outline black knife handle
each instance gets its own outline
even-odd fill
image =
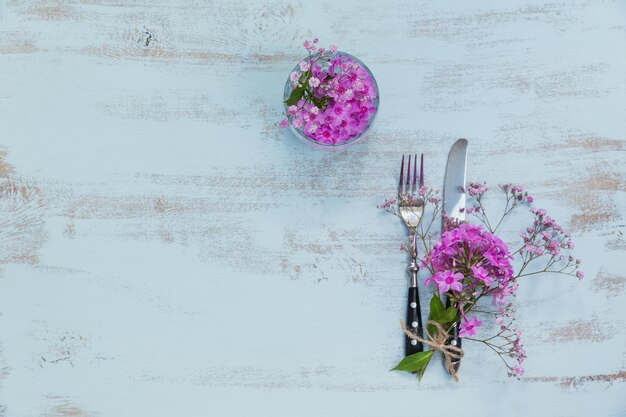
[[[407,329],[412,333],[422,338],[423,336],[423,331],[420,305],[418,289],[417,287],[408,287],[408,298],[406,322]],[[412,339],[405,335],[405,355],[408,356],[423,351],[423,346],[422,342]]]
[[[451,336],[445,344],[450,344],[459,348],[461,348],[461,339],[459,336],[459,332],[458,323],[451,328],[449,332],[448,332]],[[452,363],[457,369],[460,365],[461,358],[451,359]],[[446,308],[450,307],[451,303],[450,299],[446,296]]]

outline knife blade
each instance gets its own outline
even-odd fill
[[[464,189],[466,181],[466,174],[467,152],[468,141],[465,139],[458,139],[451,148],[448,157],[444,180],[443,205],[443,209],[446,213],[443,219],[442,229],[445,230],[450,223],[458,223],[465,220],[465,196]],[[458,325],[454,325],[450,330],[451,337],[447,343],[461,348],[461,339],[458,335]],[[460,359],[456,359],[451,362],[457,371],[460,365]],[[451,301],[447,297],[446,304],[446,308],[451,305]]]
[[[467,147],[469,142],[465,139],[459,139],[453,145],[449,153],[444,179],[443,208],[446,212],[448,218],[459,222],[465,220],[465,193],[461,190],[465,187],[466,177]]]

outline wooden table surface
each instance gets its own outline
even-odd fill
[[[626,416],[625,248],[626,8],[625,1],[349,1],[345,2],[113,0],[0,0],[0,417],[349,416]],[[441,188],[448,147],[459,137],[469,138],[469,180],[525,183],[537,202],[572,231],[587,275],[584,281],[558,276],[531,277],[522,283],[516,302],[528,355],[522,380],[507,378],[500,360],[481,346],[468,344],[458,383],[452,382],[436,360],[421,384],[411,375],[388,371],[404,354],[398,321],[404,314],[407,281],[404,255],[397,249],[405,233],[400,222],[375,207],[393,193],[401,152],[425,152],[427,182]],[[371,137],[345,151],[328,153],[306,147],[279,126],[282,88],[290,69],[303,56],[302,40],[315,36],[361,58],[372,69],[380,86],[381,108]],[[508,225],[510,231],[522,226],[514,219]]]

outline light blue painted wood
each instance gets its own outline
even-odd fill
[[[0,2],[0,172],[2,183],[29,184],[27,197],[9,193],[0,200],[0,416],[338,416],[445,415],[463,408],[463,416],[623,416],[626,354],[622,315],[626,282],[620,262],[624,252],[624,156],[626,92],[626,6],[618,1],[531,2],[344,2],[340,4],[269,2],[195,2],[23,1]],[[436,361],[420,385],[413,376],[386,371],[402,357],[402,336],[397,322],[403,315],[406,280],[403,256],[397,249],[405,231],[399,223],[374,207],[393,192],[401,152],[425,152],[427,182],[441,187],[447,150],[458,136],[470,139],[468,178],[490,182],[524,182],[535,195],[537,203],[574,231],[578,255],[585,261],[586,280],[540,277],[523,282],[518,299],[518,320],[525,333],[528,355],[524,379],[508,379],[498,359],[478,346],[468,344],[458,384],[452,383]],[[300,41],[314,35],[362,58],[376,75],[381,91],[381,110],[371,137],[341,153],[325,153],[310,149],[279,128],[281,90],[290,69],[302,54]],[[522,225],[522,218],[509,222],[511,231]]]

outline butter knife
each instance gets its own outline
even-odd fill
[[[466,181],[466,174],[467,152],[468,141],[465,139],[459,139],[453,145],[449,153],[445,174],[443,193],[443,210],[446,212],[443,220],[443,230],[451,223],[458,223],[465,220],[465,196],[464,189]],[[447,342],[454,346],[461,347],[461,339],[458,334],[458,325],[454,325],[450,330],[451,337]],[[453,359],[452,363],[456,372],[460,365],[460,359]],[[447,297],[446,304],[446,308],[451,305],[451,301]]]

